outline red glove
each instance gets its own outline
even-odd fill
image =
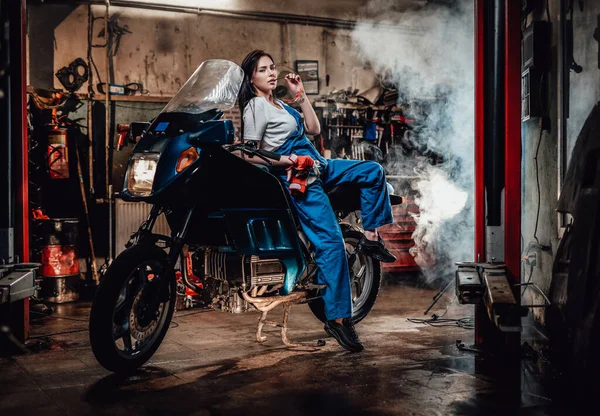
[[[301,171],[311,170],[314,165],[314,160],[309,156],[299,156],[294,154],[290,154],[289,158],[293,163],[292,167],[296,170]]]
[[[289,192],[296,198],[300,198],[304,197],[307,187],[307,181],[315,163],[313,159],[309,156],[300,156],[293,154],[288,157],[293,163],[293,165],[287,168],[288,173],[287,178],[289,184]]]
[[[292,196],[296,198],[303,198],[307,189],[308,176],[298,176],[292,175],[289,186],[289,190]]]

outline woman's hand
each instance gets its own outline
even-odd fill
[[[297,170],[302,171],[306,171],[312,169],[315,163],[313,159],[309,156],[299,156],[295,154],[291,154],[288,159],[292,162],[292,166]]]
[[[304,95],[304,90],[302,81],[299,75],[291,73],[286,75],[284,79],[286,83],[287,87],[291,94],[295,96],[299,94],[300,95]]]
[[[311,135],[316,135],[320,134],[320,124],[312,106],[307,98],[300,75],[291,73],[285,76],[285,80],[289,91],[294,96],[293,100],[283,100],[287,102],[292,102],[300,106],[302,112],[305,120],[305,133]]]

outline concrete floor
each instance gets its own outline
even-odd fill
[[[106,414],[111,416],[137,414],[217,415],[222,414],[267,415],[317,415],[371,415],[526,414],[531,415],[562,414],[560,400],[552,395],[552,380],[557,377],[542,356],[528,355],[513,365],[501,358],[460,350],[456,346],[456,339],[468,345],[473,343],[473,330],[453,326],[437,327],[408,322],[407,317],[422,318],[437,291],[404,283],[385,285],[372,312],[357,328],[366,347],[362,354],[345,353],[331,337],[319,352],[299,352],[286,349],[274,329],[267,329],[268,341],[264,346],[253,341],[258,313],[232,315],[218,312],[178,311],[163,344],[151,361],[135,375],[127,378],[116,377],[99,366],[91,352],[86,328],[89,303],[55,305],[54,318],[42,318],[34,324],[29,348],[40,350],[29,354],[0,359],[0,415],[27,414]],[[308,340],[326,336],[320,324],[305,305],[292,307],[289,336],[296,340]],[[450,303],[445,319],[471,317],[473,307],[458,305],[452,293],[447,293],[430,312],[440,315]],[[526,326],[522,341],[543,348],[544,340],[532,327]],[[81,331],[44,337],[46,333]],[[76,320],[54,319],[59,316],[69,317]]]

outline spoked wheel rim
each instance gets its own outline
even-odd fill
[[[159,283],[157,278],[162,274],[162,265],[156,261],[148,261],[138,265],[128,277],[123,284],[113,311],[112,322],[112,335],[113,345],[122,358],[133,359],[151,349],[167,319],[169,303],[173,301],[171,293],[167,301],[159,302],[157,307],[152,307],[150,300],[152,294],[158,287]],[[170,290],[170,285],[164,285],[165,289]]]
[[[374,270],[372,258],[356,251],[359,239],[346,236],[345,241],[351,284],[353,309],[356,310],[364,306],[369,297],[373,283],[373,274]]]

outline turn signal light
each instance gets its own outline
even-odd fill
[[[197,151],[193,146],[183,151],[180,155],[177,165],[176,170],[178,173],[183,171],[195,161],[199,158]]]

